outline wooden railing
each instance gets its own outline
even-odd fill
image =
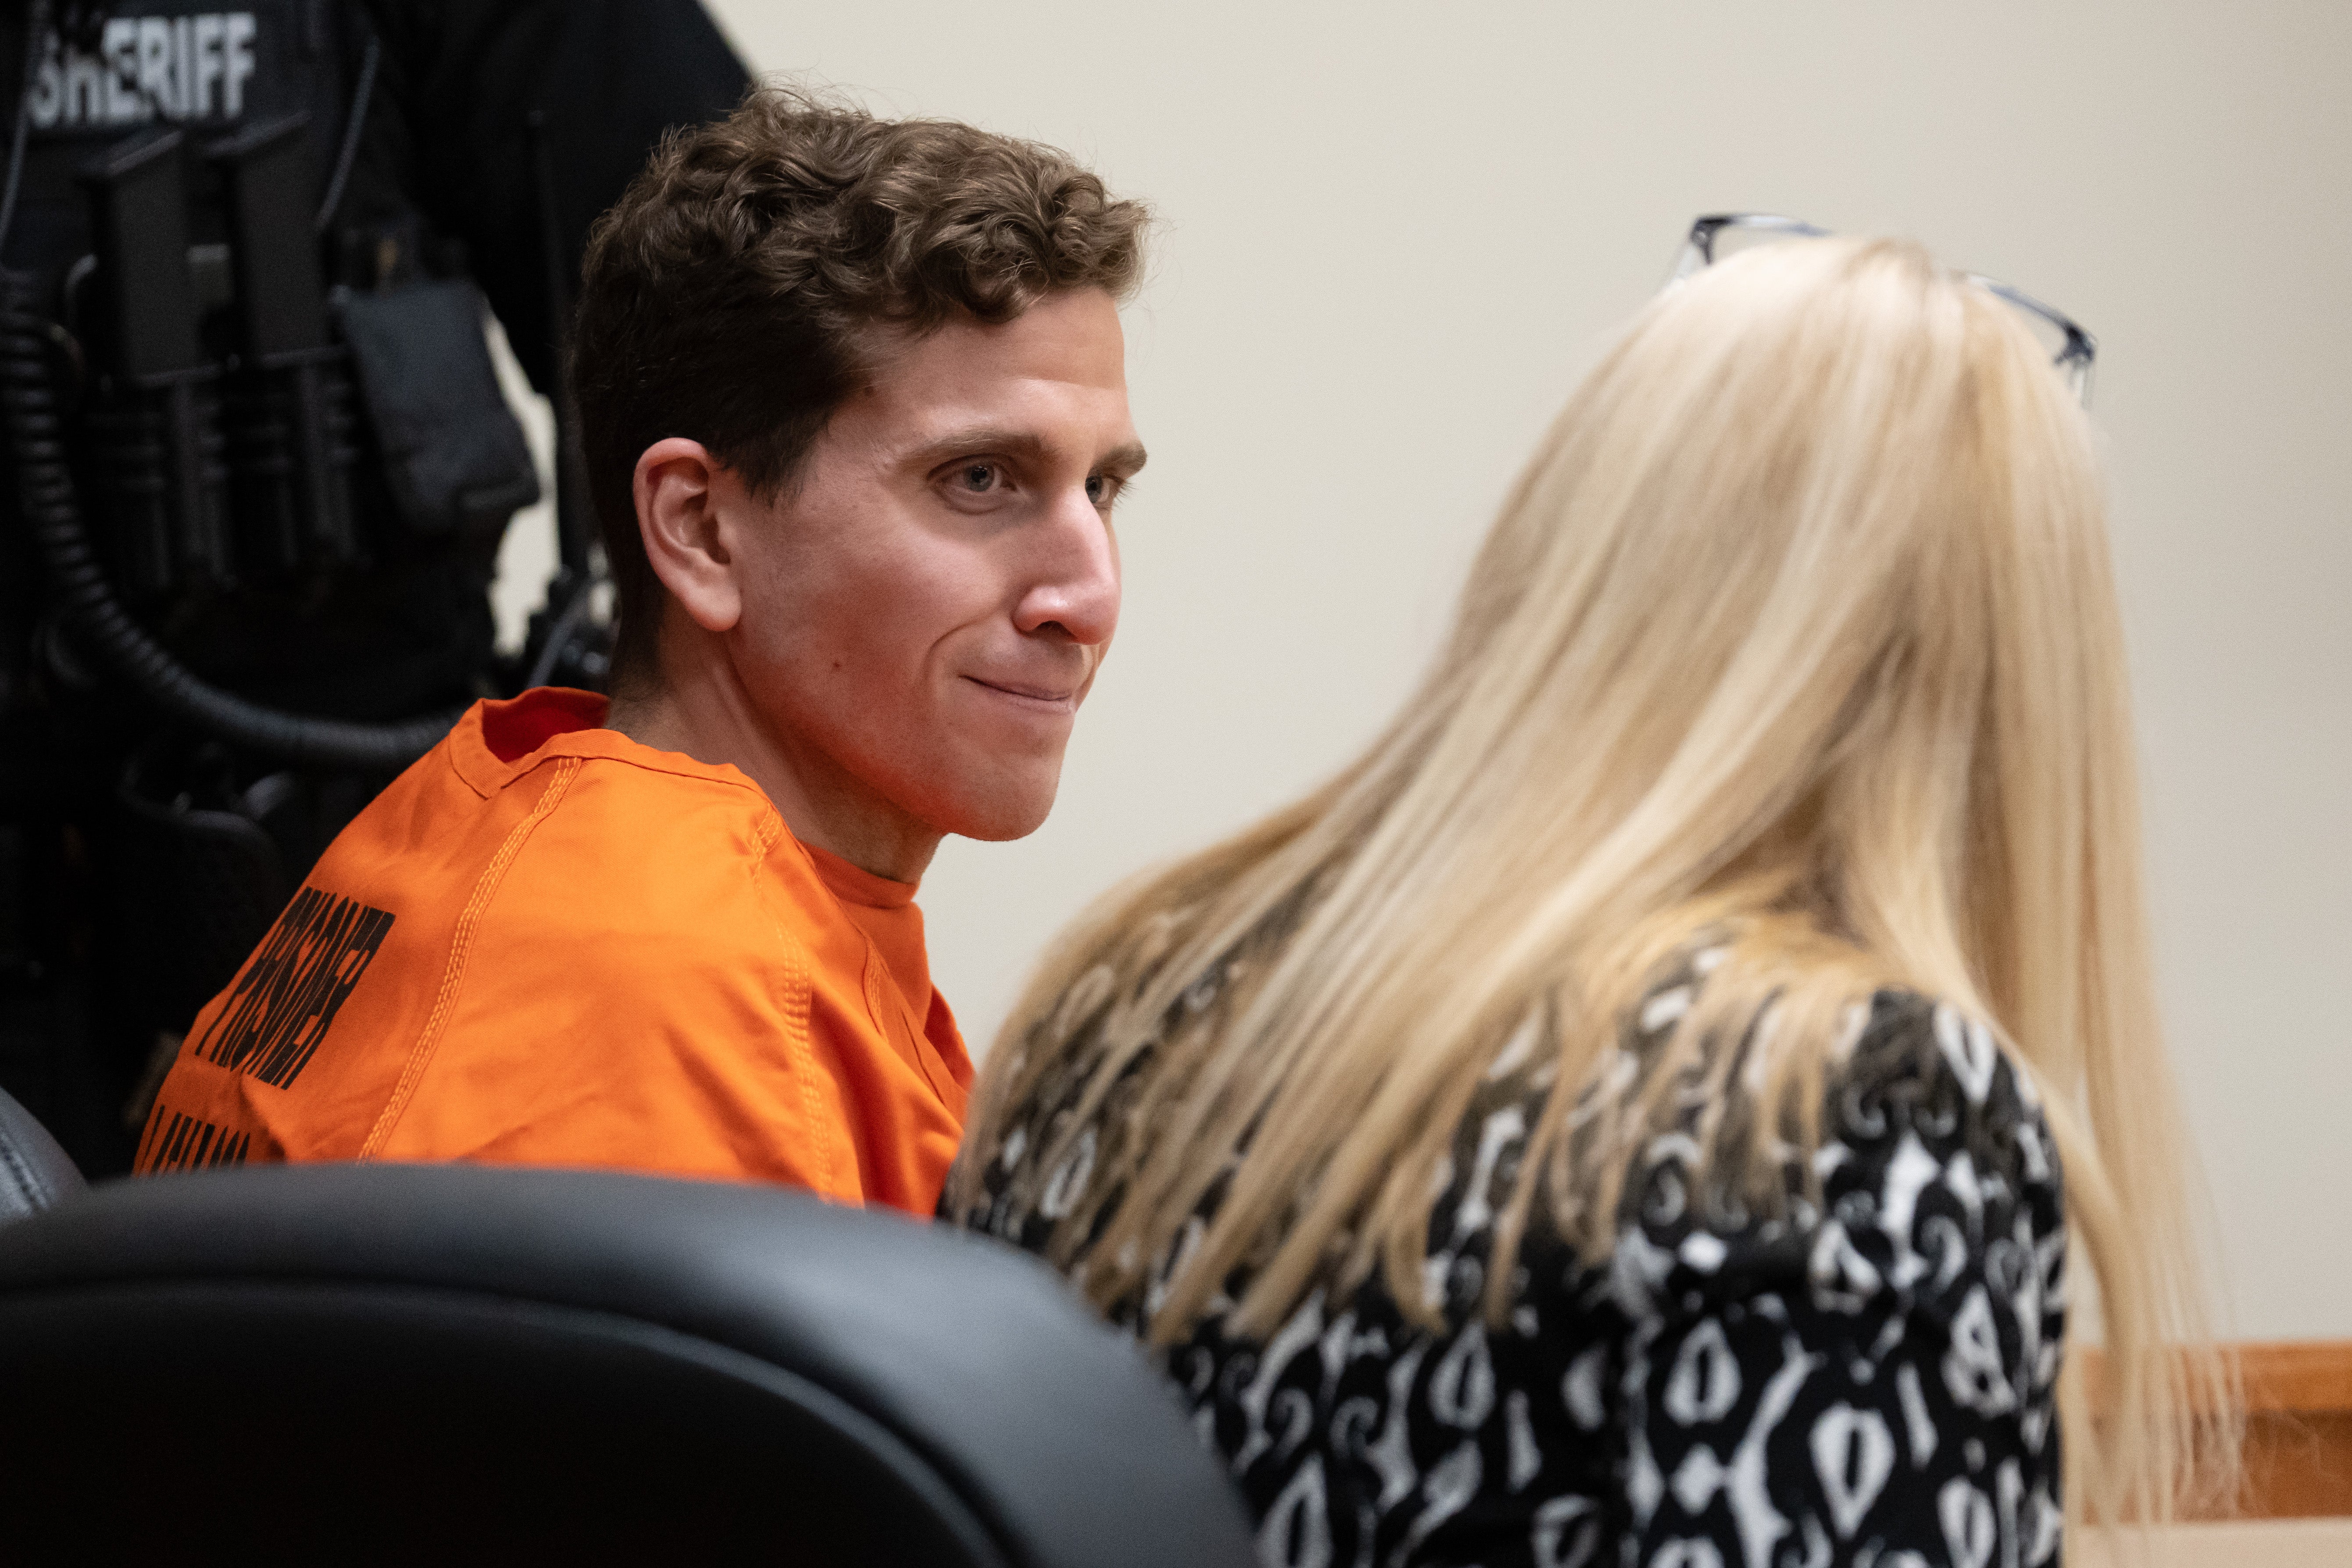
[[[2248,1518],[2302,1518],[2352,1515],[2352,1342],[2249,1343],[2239,1348],[2248,1409],[2244,1484],[2238,1516]]]
[[[2352,1341],[2246,1343],[2236,1346],[2246,1402],[2246,1426],[2242,1483],[2233,1505],[2200,1510],[2187,1517],[2206,1520],[2305,1519],[2352,1516]]]

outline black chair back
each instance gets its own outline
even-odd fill
[[[1031,1260],[976,1238],[773,1190],[587,1173],[457,1167],[316,1166],[247,1169],[118,1183],[0,1231],[0,1384],[20,1445],[0,1473],[0,1527],[20,1539],[71,1542],[75,1560],[731,1563],[936,1564],[942,1568],[1243,1568],[1252,1556],[1238,1500],[1133,1347],[1085,1316],[1059,1280]]]

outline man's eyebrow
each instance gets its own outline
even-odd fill
[[[966,454],[998,453],[1040,462],[1053,455],[1050,444],[1033,431],[1008,428],[981,427],[958,431],[911,450],[905,460],[910,467],[927,468]],[[1094,466],[1097,469],[1119,470],[1129,475],[1142,468],[1149,457],[1140,442],[1128,442],[1107,454]]]

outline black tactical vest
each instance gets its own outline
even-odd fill
[[[183,0],[52,5],[23,102],[29,132],[22,193],[0,260],[33,279],[52,319],[79,492],[89,533],[123,606],[200,677],[279,710],[372,720],[396,719],[476,695],[489,679],[488,574],[507,520],[539,493],[528,452],[488,367],[479,297],[361,140],[398,110],[374,86],[375,47],[363,13],[343,0],[257,0],[234,10]],[[43,606],[22,593],[0,597],[0,629],[27,675],[45,679],[74,661],[35,625]],[[0,27],[0,84],[23,82],[23,34]]]
[[[53,4],[48,37],[40,43],[26,103],[30,132],[21,204],[1,259],[53,279],[91,249],[88,208],[76,174],[110,144],[144,129],[177,126],[195,140],[215,140],[243,127],[307,113],[312,146],[331,149],[348,123],[351,92],[362,40],[353,37],[356,17],[335,0],[246,0],[232,9],[201,0],[131,0],[118,5]],[[198,244],[221,243],[222,210],[215,174],[199,174],[197,199],[192,205],[192,239]],[[12,104],[23,77],[23,8],[0,26],[0,89]]]

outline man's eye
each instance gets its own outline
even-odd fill
[[[992,463],[977,462],[966,465],[956,472],[955,481],[959,488],[971,494],[986,494],[998,488],[1002,479],[998,466]]]
[[[1086,480],[1086,492],[1090,501],[1098,507],[1109,505],[1118,496],[1122,487],[1121,481],[1110,476],[1096,474]]]

